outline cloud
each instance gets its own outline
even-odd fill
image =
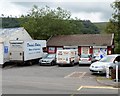
[[[45,7],[46,5],[50,7],[51,8],[55,8],[60,7],[71,12],[73,18],[76,17],[80,18],[81,19],[87,19],[93,22],[98,22],[107,21],[109,20],[111,16],[113,11],[111,7],[110,8],[110,4],[115,0],[90,0],[88,3],[88,0],[68,0],[70,1],[66,0],[48,0],[44,2],[40,0],[30,0],[30,2],[27,0],[10,0],[7,2],[2,0],[2,4],[1,2],[0,5],[3,5],[3,7],[0,7],[0,10],[2,9],[2,11],[0,11],[0,13],[1,14],[11,15],[16,16],[16,15],[19,16],[22,14],[26,14],[32,7],[34,5],[36,5],[41,8],[41,7]],[[109,1],[110,2],[105,2],[105,1]]]
[[[86,0],[8,0],[11,2],[112,2],[116,0],[88,0],[90,1]]]
[[[3,14],[5,15],[3,16],[19,16],[23,13],[27,13],[24,11],[27,11],[26,8],[25,8],[22,6],[17,5],[17,6],[14,4],[10,2],[7,2],[3,0],[1,1],[0,2],[0,6],[1,4],[0,8],[1,12],[0,10],[0,15]]]
[[[75,18],[74,17],[80,18],[82,20],[89,20],[93,22],[104,22],[103,18],[102,17],[102,13],[98,12],[93,13],[95,12],[88,13],[84,12],[82,12],[80,13],[75,14],[71,17]],[[83,16],[83,14],[84,14],[84,15]]]

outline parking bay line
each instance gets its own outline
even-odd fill
[[[83,72],[83,74],[78,78],[82,78],[86,73],[87,72]]]
[[[64,77],[65,78],[67,78],[71,76],[75,73],[77,73],[75,72],[77,71],[73,72],[70,74]]]
[[[88,88],[95,89],[93,88],[102,89],[120,89],[118,88],[111,87],[105,86],[81,86],[76,90],[79,91],[83,88]]]
[[[73,72],[70,74],[64,77],[64,78],[68,78],[72,76],[73,74],[78,73],[82,73],[82,75],[77,77],[77,78],[81,78],[87,73],[85,72],[75,72],[77,71]]]

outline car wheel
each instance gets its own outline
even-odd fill
[[[54,64],[53,60],[51,63],[51,66],[55,65]]]
[[[41,66],[41,63],[38,64]]]
[[[71,65],[74,66],[75,62],[74,64],[74,60],[73,62],[72,60]]]
[[[114,68],[110,67],[109,70],[109,74],[111,77],[112,73],[112,69]]]

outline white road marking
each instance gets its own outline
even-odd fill
[[[85,72],[75,72],[77,71],[73,72],[70,74],[64,77],[65,78],[70,78],[68,77],[75,78],[81,78],[87,73]],[[77,77],[70,77],[74,74],[76,73],[82,73],[82,75]]]
[[[65,78],[67,78],[71,76],[75,73],[77,73],[75,72],[77,71],[73,72],[70,74],[64,77]]]
[[[87,72],[83,72],[83,74],[78,78],[82,78],[86,73]]]

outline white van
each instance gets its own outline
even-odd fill
[[[46,40],[37,40],[25,41],[15,40],[11,40],[10,43],[10,52],[9,56],[10,62],[15,62],[19,63],[18,62],[22,64],[26,63],[25,62],[31,65],[33,62],[38,61],[39,61],[39,59],[43,57],[44,53],[43,52],[43,48],[46,47]]]
[[[78,50],[76,49],[64,49],[62,50],[57,50],[56,55],[56,62],[59,66],[62,65],[68,64],[73,65],[74,65],[74,64],[79,62]]]

